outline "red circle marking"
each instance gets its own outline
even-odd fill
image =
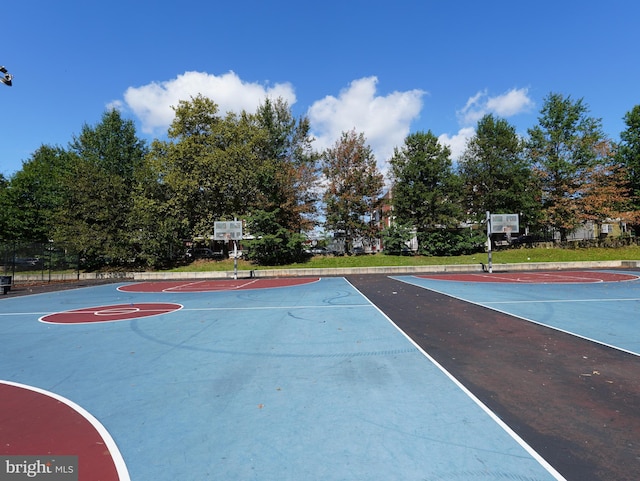
[[[543,271],[541,272],[510,272],[447,274],[419,275],[418,277],[427,279],[462,282],[493,283],[547,284],[554,283],[583,283],[616,282],[635,280],[640,277],[632,274],[586,271]]]
[[[118,287],[118,290],[126,292],[146,293],[165,292],[175,292],[179,293],[192,292],[229,291],[237,290],[260,289],[296,286],[319,281],[319,278],[302,278],[272,278],[250,279],[226,280],[201,280],[165,281],[153,281],[134,283]]]
[[[40,321],[48,323],[65,324],[91,323],[98,322],[109,322],[127,320],[154,316],[173,312],[182,308],[181,304],[169,303],[133,303],[126,304],[90,307],[50,314],[42,317]]]
[[[0,443],[0,455],[40,455],[54,457],[58,455],[78,455],[78,471],[82,473],[82,479],[99,479],[107,481],[129,480],[129,476],[120,453],[108,432],[93,416],[68,400],[46,391],[19,384],[0,381],[0,418],[2,426],[2,443]]]

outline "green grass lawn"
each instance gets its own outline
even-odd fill
[[[282,266],[259,266],[244,260],[238,260],[238,270],[292,268],[334,268],[392,266],[451,265],[487,263],[488,257],[486,253],[479,254],[449,257],[403,256],[391,256],[382,254],[355,256],[316,256],[306,262]],[[640,260],[640,245],[621,248],[597,248],[579,249],[537,248],[507,249],[494,251],[492,255],[492,264],[548,262],[567,262],[621,260]],[[198,261],[183,267],[172,269],[171,272],[232,271],[234,267],[234,260],[227,259],[222,261]]]

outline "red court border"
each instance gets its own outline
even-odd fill
[[[107,481],[130,481],[129,474],[121,454],[110,434],[98,420],[88,412],[71,401],[54,393],[26,385],[0,380],[0,421],[2,440],[0,444],[0,454],[5,455],[30,456],[35,455],[53,459],[57,456],[78,456],[78,467],[79,479],[87,479]]]
[[[632,274],[589,271],[542,271],[538,272],[509,272],[450,274],[419,275],[418,278],[449,281],[487,283],[541,284],[595,283],[606,282],[618,282],[636,280],[640,278],[640,276]]]
[[[182,293],[205,292],[261,289],[287,287],[303,285],[319,281],[321,278],[302,278],[279,278],[257,279],[217,280],[193,280],[171,281],[149,281],[130,284],[118,287],[118,291],[140,293],[152,293],[163,292]]]
[[[46,315],[38,320],[45,323],[60,324],[79,324],[121,321],[141,318],[165,314],[182,309],[183,305],[172,303],[131,303],[125,304],[98,306],[60,312]]]

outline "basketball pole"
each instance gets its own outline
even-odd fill
[[[234,280],[237,280],[238,274],[238,264],[237,245],[237,240],[234,240]]]
[[[491,225],[491,216],[490,211],[486,211],[487,231],[487,236],[488,258],[488,272],[492,274],[492,257],[491,234],[492,230]]]

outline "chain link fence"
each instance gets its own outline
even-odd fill
[[[4,277],[11,276],[13,282],[49,282],[56,281],[77,280],[80,275],[78,254],[69,250],[63,245],[51,243],[0,242],[0,272]]]

